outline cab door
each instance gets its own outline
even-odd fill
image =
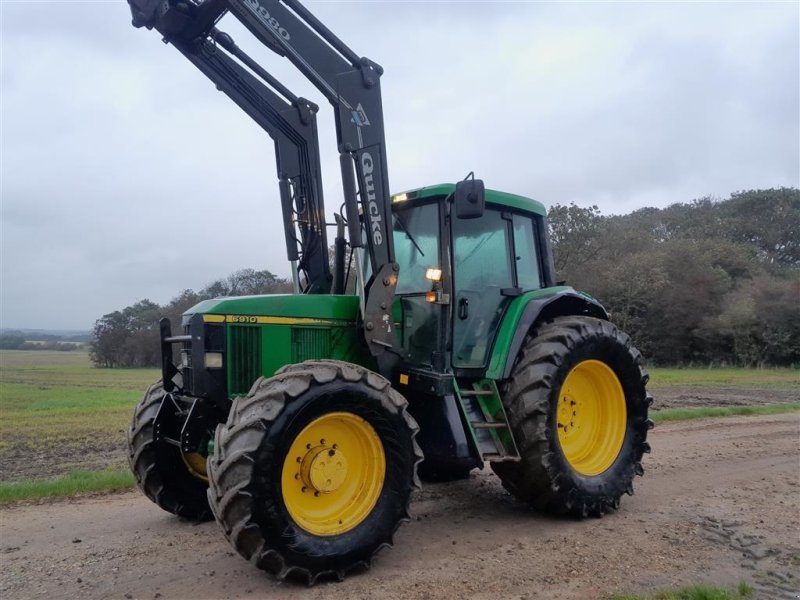
[[[455,368],[479,368],[484,367],[504,311],[508,291],[514,287],[514,266],[512,262],[512,218],[510,214],[487,207],[483,215],[475,219],[452,219],[453,274],[454,288],[452,363]]]
[[[545,286],[541,260],[539,231],[541,223],[530,215],[503,212],[489,208],[479,219],[452,219],[454,302],[452,362],[456,368],[484,368],[507,303],[513,297]]]

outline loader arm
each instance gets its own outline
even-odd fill
[[[380,85],[381,67],[368,59],[359,57],[296,0],[129,0],[134,26],[157,30],[215,82],[236,82],[228,90],[224,85],[219,87],[272,135],[273,130],[261,123],[269,112],[240,93],[239,84],[247,80],[250,90],[262,91],[267,88],[224,53],[208,53],[216,45],[226,49],[230,36],[221,37],[216,28],[217,23],[227,12],[235,17],[268,48],[291,61],[333,105],[336,118],[336,129],[350,242],[354,248],[363,246],[358,204],[360,199],[372,276],[365,284],[364,333],[372,354],[379,357],[394,345],[391,303],[396,285],[398,266],[395,262],[391,223],[391,209]],[[263,78],[266,71],[239,51],[233,54]],[[320,204],[314,207],[324,217],[321,190],[315,198]],[[236,77],[226,78],[220,75],[225,71],[236,72]],[[281,163],[281,148],[278,138],[274,136]],[[265,119],[271,125],[275,119]],[[269,81],[274,89],[276,81]]]

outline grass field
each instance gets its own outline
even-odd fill
[[[86,352],[0,351],[0,502],[27,497],[70,494],[77,490],[114,489],[131,484],[132,480],[127,473],[125,432],[134,407],[147,387],[161,376],[157,369],[97,369],[92,366]],[[727,388],[741,390],[787,390],[800,392],[800,376],[797,370],[783,369],[748,370],[742,369],[661,369],[650,369],[651,379],[650,388],[656,391],[674,388]],[[654,412],[654,419],[660,421],[732,414],[751,414],[800,409],[800,404],[794,403],[776,407],[727,407],[675,408]]]
[[[800,370],[787,368],[769,369],[716,368],[649,368],[650,378],[649,388],[656,390],[677,386],[700,387],[722,387],[756,389],[769,390],[769,389],[800,390]]]
[[[93,369],[86,352],[28,351],[0,351],[0,482],[15,481],[45,480],[83,470],[121,469],[125,464],[125,433],[133,408],[148,385],[158,379],[159,373],[154,369]]]
[[[0,353],[0,453],[21,442],[33,448],[79,442],[91,444],[94,436],[124,431],[130,417],[132,408],[140,398],[145,388],[160,377],[156,369],[93,369],[86,352],[4,351]]]

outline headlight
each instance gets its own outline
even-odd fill
[[[206,368],[223,368],[223,357],[222,353],[214,352],[205,352],[205,364]]]
[[[433,282],[437,282],[441,281],[442,275],[442,270],[439,268],[432,267],[426,269],[425,277],[429,280]]]

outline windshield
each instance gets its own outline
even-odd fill
[[[430,203],[422,205],[395,207],[393,218],[393,236],[396,260],[400,267],[398,282],[396,290],[396,294],[425,293],[431,289],[431,282],[425,278],[426,270],[431,267],[440,268],[439,249],[439,203]]]

